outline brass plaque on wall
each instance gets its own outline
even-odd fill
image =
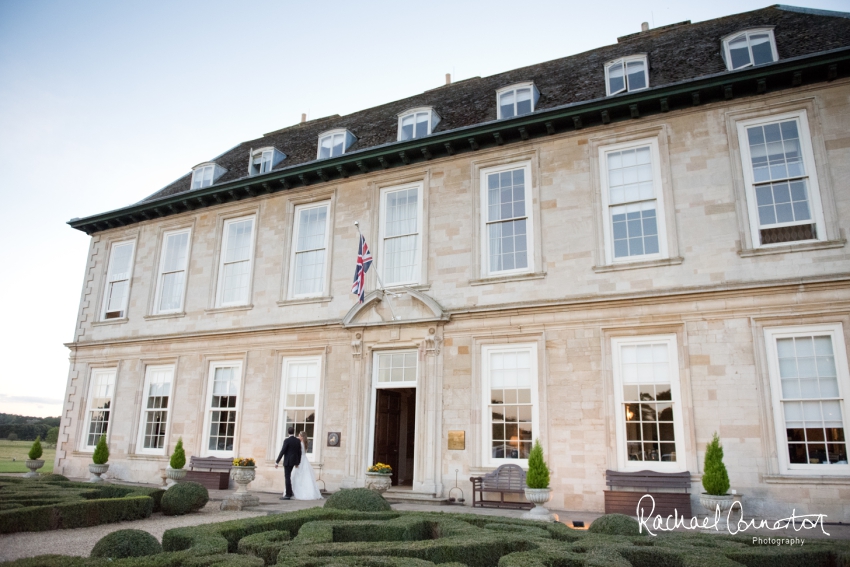
[[[448,431],[448,450],[465,450],[465,431]]]

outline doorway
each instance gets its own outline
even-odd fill
[[[416,388],[380,388],[375,390],[375,401],[373,463],[385,463],[392,467],[391,482],[393,486],[412,487],[414,467]]]

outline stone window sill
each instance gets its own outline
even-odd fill
[[[515,281],[536,280],[545,278],[547,272],[535,272],[533,273],[523,273],[500,276],[495,276],[472,280],[469,281],[469,285],[474,286],[511,282]]]
[[[154,320],[176,318],[185,317],[186,313],[184,312],[176,312],[178,313],[157,314],[147,315],[143,317],[146,320]]]
[[[333,297],[331,296],[321,296],[319,297],[310,297],[300,298],[285,300],[278,301],[277,304],[278,306],[283,307],[293,305],[309,304],[322,303],[326,303],[332,301]]]
[[[824,476],[809,474],[793,475],[788,474],[784,475],[764,475],[763,479],[766,484],[810,484],[843,485],[850,485],[850,475],[846,476]]]
[[[840,248],[844,247],[846,243],[846,239],[809,242],[794,244],[738,250],[738,254],[743,258],[767,255],[809,251],[815,250]]]
[[[212,314],[228,312],[241,311],[248,311],[254,308],[253,303],[248,305],[235,306],[214,308],[205,310],[205,313]]]
[[[128,316],[127,317],[120,318],[98,321],[91,322],[91,326],[95,327],[127,323],[129,320]]]
[[[170,456],[166,455],[156,455],[150,454],[139,453],[135,454],[130,454],[127,456],[128,460],[136,460],[153,461],[166,462],[170,461]]]
[[[677,265],[682,264],[684,259],[680,257],[666,258],[653,260],[633,262],[596,266],[592,267],[595,273],[603,273],[628,270],[637,269]]]

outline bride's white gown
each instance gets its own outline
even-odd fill
[[[301,447],[301,460],[300,465],[292,470],[291,477],[292,487],[295,499],[300,500],[317,500],[323,498],[316,482],[316,476],[305,452],[304,446],[302,442]]]

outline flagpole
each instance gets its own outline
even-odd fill
[[[375,272],[383,297],[386,298],[393,320],[398,320],[396,316],[390,299],[391,293],[387,292],[381,279],[379,271],[376,263],[374,255],[372,258],[372,262],[375,268]],[[362,233],[359,226],[359,221],[355,221],[354,223],[358,231],[358,235],[362,238]],[[365,276],[364,278],[364,287],[365,285]]]

